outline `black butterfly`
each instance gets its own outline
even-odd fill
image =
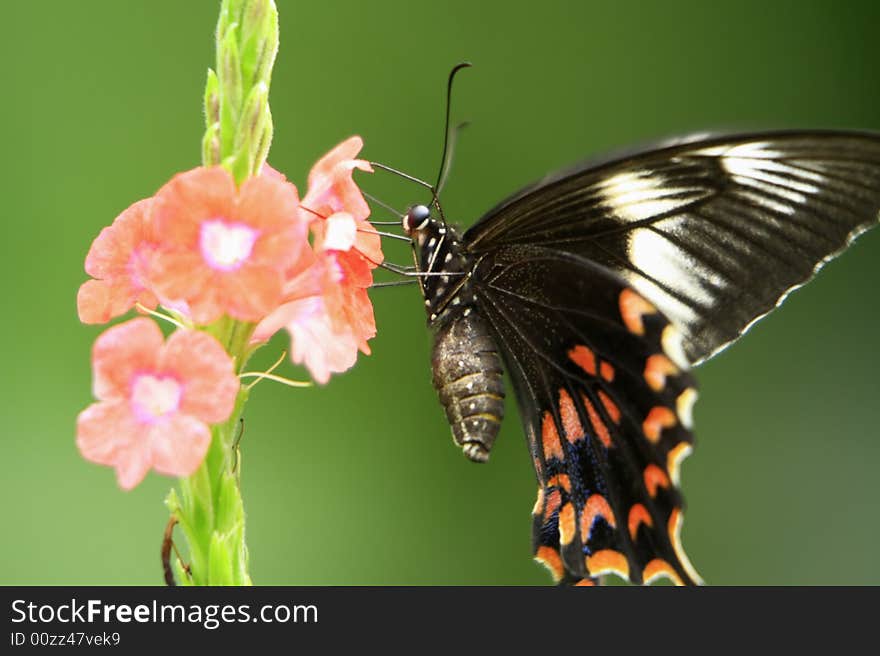
[[[538,497],[533,512],[533,553],[561,583],[592,584],[603,574],[614,573],[640,584],[664,577],[682,585],[702,582],[679,544],[683,499],[678,487],[678,467],[693,445],[691,410],[698,395],[690,369],[729,345],[877,220],[880,209],[880,134],[822,131],[691,137],[548,177],[502,202],[462,235],[446,222],[435,196],[436,218],[424,204],[411,207],[403,218],[403,229],[413,240],[416,268],[434,338],[433,377],[456,441],[473,461],[487,460],[505,408],[501,364],[510,373],[538,479]]]

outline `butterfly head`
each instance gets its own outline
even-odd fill
[[[404,231],[408,236],[413,237],[417,236],[419,232],[425,230],[431,222],[431,213],[429,207],[419,204],[410,207],[402,218],[402,227]]]
[[[434,218],[428,206],[420,204],[410,206],[401,219],[401,225],[404,232],[410,238],[415,249],[419,251],[431,250],[445,241],[448,228],[442,218]]]

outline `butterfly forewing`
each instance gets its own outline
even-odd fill
[[[683,503],[677,487],[677,465],[691,447],[690,413],[696,394],[692,378],[664,352],[663,342],[674,329],[660,312],[615,274],[580,257],[543,248],[513,246],[501,248],[481,260],[473,275],[477,306],[494,331],[513,382],[539,481],[538,497],[533,514],[533,544],[535,556],[549,567],[557,580],[571,582],[613,572],[638,583],[664,575],[676,582],[699,582],[677,541]]]
[[[769,134],[693,139],[584,167],[552,178],[518,194],[491,211],[463,236],[471,253],[490,253],[505,245],[528,244],[579,255],[616,272],[658,308],[683,332],[681,358],[693,363],[706,359],[735,339],[756,320],[776,306],[788,291],[808,280],[818,267],[877,221],[880,204],[880,135],[853,133],[818,132]]]

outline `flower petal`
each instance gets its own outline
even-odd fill
[[[282,299],[283,277],[280,272],[268,266],[244,265],[232,275],[225,276],[222,292],[227,312],[232,317],[241,321],[256,322],[260,321],[275,309],[280,303]]]
[[[371,268],[375,268],[384,261],[384,255],[382,251],[380,236],[376,233],[376,229],[366,220],[360,220],[357,225],[357,236],[354,248],[369,264]]]
[[[154,245],[147,239],[147,216],[153,199],[145,199],[132,205],[116,218],[111,226],[104,228],[92,244],[85,262],[86,273],[99,280],[86,282],[78,292],[78,314],[83,323],[104,323],[127,312],[138,302],[151,309],[156,307],[157,301],[151,290],[144,264],[150,258]]]
[[[165,245],[174,245],[197,249],[200,233],[200,225],[203,220],[218,219],[228,219],[233,216],[236,187],[231,174],[223,167],[218,166],[210,168],[199,167],[175,176],[159,190],[154,198],[151,213],[153,225]]]
[[[203,260],[198,253],[191,251],[161,251],[156,253],[151,262],[151,276],[155,281],[156,288],[160,296],[170,298],[181,299],[197,295],[210,283],[211,272],[203,266]]]
[[[345,211],[350,213],[357,219],[364,219],[370,214],[370,209],[352,176],[353,170],[357,169],[372,172],[372,167],[364,160],[354,159],[364,145],[361,137],[353,136],[337,146],[318,161],[310,172],[308,179],[308,191],[301,204],[325,217],[337,211]]]
[[[254,227],[265,231],[283,229],[292,227],[305,235],[307,222],[300,216],[298,190],[293,184],[270,176],[262,175],[249,178],[243,183],[238,193],[234,219],[242,221]]]
[[[124,314],[134,305],[134,298],[129,289],[119,285],[115,285],[103,280],[87,280],[79,289],[77,295],[77,310],[80,321],[85,324],[102,324],[117,316]]]
[[[147,198],[132,204],[115,219],[112,225],[104,228],[93,242],[85,260],[85,270],[92,277],[101,279],[124,275],[131,255],[138,245],[147,240],[146,218],[153,199]]]
[[[323,299],[319,297],[311,297],[286,304],[285,310],[288,321],[285,326],[291,337],[291,359],[294,363],[303,364],[308,368],[313,378],[321,384],[328,382],[331,373],[344,372],[356,363],[358,345],[356,337],[344,328],[336,330],[324,304]]]
[[[118,484],[124,489],[131,489],[141,481],[151,465],[147,426],[136,421],[126,401],[111,401],[93,404],[80,413],[77,419],[77,445],[82,457],[96,463],[116,467]]]
[[[206,333],[192,330],[178,330],[168,338],[160,357],[159,370],[163,373],[172,375],[183,384],[183,394],[180,404],[180,412],[208,423],[218,423],[228,419],[233,410],[240,385],[238,378],[235,374],[233,361],[216,338]]]
[[[163,474],[182,477],[191,475],[197,470],[206,455],[211,439],[210,429],[205,423],[194,417],[184,414],[177,414],[165,421],[153,426],[150,432],[151,462],[156,471]]]
[[[95,397],[101,400],[126,399],[130,391],[130,382],[137,372],[155,370],[159,350],[163,342],[163,335],[154,321],[146,318],[136,318],[124,323],[111,327],[99,336],[94,345],[92,354],[93,374],[93,388]]]

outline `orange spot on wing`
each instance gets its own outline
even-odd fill
[[[559,435],[552,415],[548,410],[543,416],[542,429],[542,443],[546,461],[554,457],[560,460],[564,460],[564,456]]]
[[[651,561],[647,564],[643,571],[643,579],[645,584],[649,584],[658,578],[664,576],[670,579],[676,585],[684,585],[682,580],[669,563],[664,560],[658,558]]]
[[[668,408],[660,406],[655,406],[650,411],[643,423],[643,430],[645,435],[649,441],[656,444],[659,441],[662,430],[674,426],[677,422],[675,413]]]
[[[611,437],[608,428],[602,420],[599,414],[591,402],[586,396],[582,394],[583,401],[593,428],[597,436],[607,449],[612,446]]]
[[[606,499],[601,494],[593,494],[588,499],[583,509],[581,516],[581,527],[580,525],[582,543],[586,544],[590,536],[590,532],[594,522],[597,517],[603,517],[612,528],[616,528],[616,523],[614,515]]]
[[[574,587],[582,587],[586,586],[593,587],[596,585],[594,581],[590,579],[581,579],[576,584],[575,582]]]
[[[669,479],[664,471],[658,466],[654,464],[649,464],[645,469],[643,475],[645,486],[649,494],[652,498],[656,496],[658,487],[668,488],[670,484]]]
[[[561,506],[561,494],[558,489],[554,489],[545,495],[546,502],[545,500],[543,520],[545,523],[549,521],[554,512]]]
[[[578,345],[568,351],[569,358],[589,375],[595,376],[597,371],[596,366],[596,357],[592,350],[585,346]]]
[[[560,555],[555,549],[547,546],[540,546],[535,554],[534,559],[546,567],[550,572],[555,582],[561,580],[564,574],[564,569]]]
[[[615,375],[615,371],[613,367],[610,363],[603,361],[600,366],[600,374],[606,381],[611,382],[614,380]]]
[[[551,477],[547,483],[548,487],[554,486],[563,488],[567,492],[571,492],[571,485],[569,476],[565,474],[558,474]]]
[[[585,564],[591,576],[595,576],[606,573],[617,573],[625,578],[629,578],[629,565],[625,556],[621,553],[610,549],[598,550],[595,554],[586,557]]]
[[[648,357],[646,361],[644,372],[644,377],[646,381],[653,390],[658,392],[663,390],[665,386],[667,376],[677,374],[680,370],[666,355],[656,354]]]
[[[584,430],[573,402],[566,390],[560,388],[559,393],[559,406],[560,416],[567,441],[574,443],[584,437]]]
[[[567,545],[571,543],[575,536],[575,513],[574,508],[571,503],[567,503],[559,510],[558,521],[560,544]]]
[[[624,289],[621,293],[619,299],[620,312],[624,323],[629,331],[637,335],[644,335],[645,330],[643,320],[643,315],[657,312],[656,308],[637,293],[630,289]]]
[[[599,398],[609,416],[615,423],[619,423],[621,415],[619,408],[606,393],[600,390],[598,393]]]
[[[628,527],[631,538],[635,540],[640,524],[644,523],[649,527],[653,527],[653,521],[645,506],[641,504],[634,504],[630,510],[628,520]]]

